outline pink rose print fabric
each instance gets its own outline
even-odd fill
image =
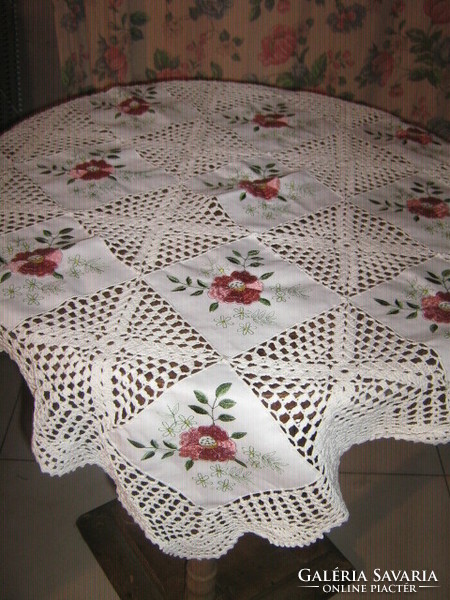
[[[295,266],[283,260],[258,242],[256,236],[250,236],[235,243],[221,246],[191,260],[171,265],[165,269],[146,275],[146,282],[166,299],[218,352],[225,356],[233,356],[277,334],[296,323],[318,314],[340,302],[339,296],[320,285]]]
[[[303,487],[315,481],[319,474],[290,443],[270,414],[251,390],[224,361],[175,383],[147,408],[123,425],[111,430],[108,435],[109,442],[141,471],[179,491],[193,502],[206,508],[225,504],[241,496],[263,491]]]

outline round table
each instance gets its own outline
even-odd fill
[[[450,174],[449,145],[428,133],[375,109],[307,92],[293,92],[249,84],[196,81],[173,81],[155,84],[117,87],[67,102],[21,122],[0,138],[3,217],[0,242],[0,346],[16,361],[35,398],[33,452],[42,470],[59,476],[86,464],[99,464],[114,480],[120,502],[152,541],[170,555],[192,559],[214,559],[226,553],[243,533],[253,532],[280,546],[305,546],[348,518],[338,485],[339,457],[353,444],[384,437],[439,443],[449,441],[448,385],[450,322]]]

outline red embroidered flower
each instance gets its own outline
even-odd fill
[[[396,133],[396,138],[406,140],[415,141],[423,145],[427,145],[433,141],[431,135],[424,131],[414,127],[410,127],[406,129],[399,129]]]
[[[114,171],[114,167],[103,160],[97,160],[93,159],[93,160],[80,164],[70,171],[69,177],[73,179],[81,179],[86,181],[91,180],[98,180],[109,176]]]
[[[422,198],[412,198],[407,201],[407,207],[410,212],[417,215],[432,219],[442,219],[446,217],[450,214],[450,209],[446,202],[434,197],[424,197]]]
[[[146,101],[140,98],[136,97],[131,97],[119,103],[117,107],[120,112],[131,115],[135,115],[139,116],[148,111],[149,105]]]
[[[425,0],[423,6],[424,11],[427,16],[429,16],[433,24],[444,24],[450,22],[450,5],[448,0]]]
[[[434,296],[427,296],[422,299],[421,304],[423,315],[425,319],[433,321],[437,323],[450,323],[450,292],[439,292]]]
[[[384,87],[391,76],[393,71],[394,65],[394,58],[390,53],[386,52],[381,52],[374,57],[371,64],[371,70],[378,80],[380,85]]]
[[[216,277],[213,282],[208,292],[208,296],[213,299],[226,303],[235,303],[247,305],[259,300],[264,285],[257,278],[246,271],[234,271],[230,276],[226,275]]]
[[[223,429],[215,425],[201,426],[197,428],[193,428],[186,432],[181,433],[180,438],[180,446],[179,455],[182,457],[188,457],[194,460],[203,460],[224,462],[233,459],[236,453],[236,444]]]
[[[252,196],[262,198],[269,200],[277,196],[279,191],[280,185],[280,181],[278,177],[268,178],[258,180],[250,181],[243,180],[239,181],[239,188],[243,189],[250,193]]]
[[[118,81],[124,81],[127,71],[128,66],[125,54],[116,46],[111,46],[106,49],[104,54],[105,62],[113,77],[116,77]]]
[[[280,128],[289,126],[285,116],[281,114],[268,114],[264,115],[262,114],[258,114],[253,118],[253,122],[263,127],[268,128]]]
[[[40,277],[53,274],[60,263],[63,256],[61,250],[53,248],[41,248],[33,251],[22,252],[17,254],[8,265],[11,272]]]
[[[295,52],[297,44],[297,38],[294,29],[281,25],[277,25],[272,30],[272,34],[262,39],[261,45],[262,47],[262,53],[258,56],[264,66],[274,65],[278,65],[286,62]]]

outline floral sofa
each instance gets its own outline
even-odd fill
[[[450,139],[450,2],[445,0],[160,0],[153,2],[142,0],[53,0],[63,84],[69,96],[118,83],[161,80],[169,78],[207,78],[257,82],[292,89],[306,89],[364,103],[384,109]]]

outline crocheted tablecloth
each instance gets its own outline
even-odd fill
[[[291,92],[247,84],[175,81],[112,89],[65,103],[24,121],[0,137],[2,217],[0,244],[0,346],[16,361],[35,398],[33,451],[42,470],[59,476],[86,464],[99,464],[115,481],[120,501],[154,543],[169,554],[190,558],[215,558],[227,552],[244,532],[254,532],[281,546],[306,546],[348,518],[338,485],[339,458],[352,445],[383,436],[436,443],[449,441],[448,373],[450,368],[450,152],[446,143],[389,115],[369,108],[305,92]]]

